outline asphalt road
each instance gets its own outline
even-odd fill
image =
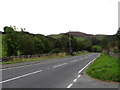
[[[101,54],[97,53],[91,53],[89,54],[80,56],[76,56],[59,59],[53,60],[45,60],[38,63],[27,65],[15,67],[8,68],[1,70],[0,71],[1,73],[2,71],[2,80],[0,83],[0,85],[1,83],[3,88],[79,88],[83,87],[85,88],[89,86],[94,88],[94,85],[91,84],[95,81],[89,82],[90,78],[89,78],[84,77],[84,72],[84,70]],[[97,86],[101,85],[101,87],[109,88],[112,86],[113,88],[117,88],[117,85],[115,84],[110,85],[108,84],[104,84],[98,83]],[[87,83],[86,85],[85,83],[85,79]],[[83,80],[83,76],[84,78]],[[96,83],[94,84],[96,85]]]

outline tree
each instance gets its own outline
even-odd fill
[[[102,47],[99,45],[96,45],[92,46],[92,51],[95,52],[101,52],[102,51]]]
[[[34,41],[32,36],[30,35],[25,34],[21,36],[19,44],[20,44],[20,48],[19,49],[21,52],[21,54],[26,55],[30,55],[34,54]]]
[[[40,40],[42,39],[40,39],[36,36],[34,37],[35,45],[34,43],[35,51],[36,54],[40,54],[44,53],[45,47],[44,43]]]
[[[95,37],[91,38],[91,40],[93,45],[97,45],[100,44],[100,40],[99,40]]]
[[[8,56],[17,55],[18,45],[18,38],[16,34],[17,34],[17,31],[16,33],[12,27],[4,27],[4,31],[6,34],[4,39],[3,44],[5,47],[6,55]]]
[[[75,39],[77,38],[72,38],[71,42],[72,40],[72,47],[74,52],[79,51],[79,45],[77,40]]]
[[[92,45],[92,41],[86,40],[84,43],[83,41],[84,45],[84,50],[91,51]]]

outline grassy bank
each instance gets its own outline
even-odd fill
[[[49,59],[50,60],[54,60],[60,58],[70,57],[71,56],[64,53],[62,53],[58,55],[53,55],[55,54],[48,56],[43,56],[36,58],[14,58],[14,60],[0,63],[1,64],[10,64],[19,63],[33,61],[44,60]],[[75,54],[76,56],[80,55],[84,55],[89,53],[87,52],[81,52],[83,53],[79,52]]]
[[[100,54],[102,55],[96,60],[95,61],[86,71],[87,74],[92,77],[98,79],[105,81],[111,81],[120,82],[120,73],[119,69],[120,61],[118,58],[115,58],[104,54]],[[118,64],[119,62],[119,66]]]

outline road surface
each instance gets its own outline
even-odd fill
[[[44,60],[39,63],[38,63],[27,65],[15,67],[7,68],[0,70],[1,73],[2,71],[2,80],[0,83],[1,85],[2,83],[2,88],[88,88],[86,87],[91,88],[97,87],[100,88],[100,87],[107,88],[117,88],[117,84],[111,83],[102,83],[98,81],[95,81],[90,78],[89,78],[84,74],[84,70],[101,54],[98,53],[90,53],[90,54],[78,56],[69,57],[60,59],[52,60]]]

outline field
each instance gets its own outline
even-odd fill
[[[120,78],[119,75],[120,77],[120,72],[118,71],[119,69],[119,65],[117,64],[120,64],[120,60],[117,58],[112,57],[104,54],[100,54],[102,55],[89,67],[86,71],[87,74],[92,77],[98,79],[105,81],[111,81],[120,82]]]
[[[49,36],[55,39],[61,38],[63,35],[64,34],[60,34],[56,35],[51,35]]]
[[[85,41],[86,39],[86,38],[75,36],[76,40],[79,41]]]

